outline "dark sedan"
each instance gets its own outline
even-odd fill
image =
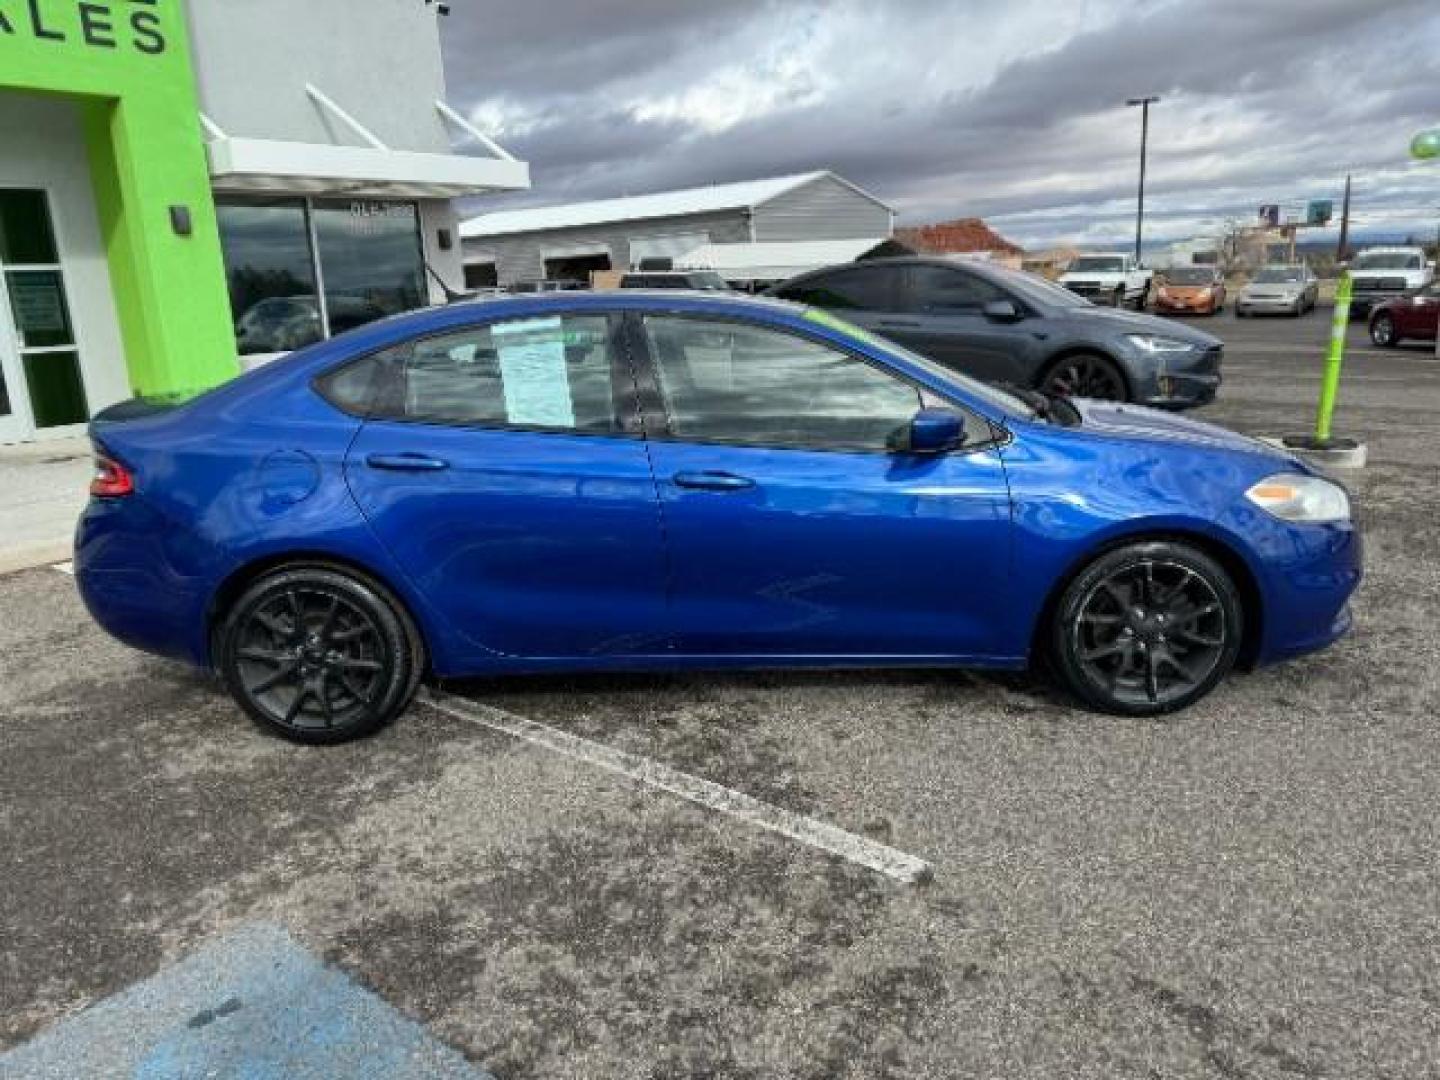
[[[1220,385],[1223,343],[1211,334],[1144,314],[1100,308],[1043,278],[987,263],[926,257],[873,260],[815,271],[772,288],[771,295],[842,313],[847,319],[968,375],[1060,395],[1129,401],[1157,407],[1181,409],[1204,405],[1213,399]]]

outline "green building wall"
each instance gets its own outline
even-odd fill
[[[70,95],[82,108],[99,220],[102,228],[131,387],[139,395],[185,394],[224,382],[238,371],[222,257],[181,0],[0,0],[0,94],[9,89]],[[181,236],[172,226],[171,207],[189,211],[191,234]]]

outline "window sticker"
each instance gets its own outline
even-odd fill
[[[566,359],[566,341],[560,317],[552,317],[500,323],[491,327],[491,334],[499,359],[502,377],[507,421],[514,425],[569,428],[576,426]]]

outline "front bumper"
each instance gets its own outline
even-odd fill
[[[1104,306],[1117,306],[1124,300],[1124,289],[1121,285],[1084,282],[1074,283],[1067,283],[1061,282],[1067,290],[1096,304]]]
[[[1213,314],[1218,308],[1217,298],[1211,297],[1189,297],[1157,296],[1154,303],[1155,312],[1165,314]]]
[[[1354,624],[1349,602],[1363,575],[1363,542],[1353,521],[1339,524],[1319,526],[1280,525],[1265,560],[1265,606],[1262,622],[1262,640],[1257,659],[1261,664],[1281,661],[1324,648],[1346,634]]]
[[[1236,310],[1248,313],[1292,313],[1299,307],[1304,307],[1303,297],[1289,296],[1242,296],[1235,303]]]
[[[1366,291],[1352,294],[1350,309],[1351,316],[1368,316],[1374,308],[1387,301],[1405,295],[1399,291]]]
[[[1216,345],[1202,351],[1163,357],[1137,356],[1132,365],[1131,379],[1136,402],[1152,407],[1176,410],[1202,406],[1214,400],[1222,383],[1223,346]]]

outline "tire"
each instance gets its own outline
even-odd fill
[[[261,726],[299,744],[337,744],[371,735],[404,711],[414,695],[424,670],[424,649],[413,621],[398,600],[382,585],[360,574],[321,564],[280,568],[251,584],[225,613],[218,634],[217,668],[231,696]]]
[[[1075,353],[1057,360],[1047,368],[1037,387],[1044,392],[1067,397],[1088,397],[1102,400],[1129,401],[1131,397],[1124,374],[1111,359],[1098,353]]]
[[[1179,711],[1207,694],[1234,666],[1242,641],[1244,623],[1242,603],[1232,580],[1220,565],[1203,552],[1184,542],[1152,541],[1125,545],[1099,556],[1070,582],[1055,607],[1048,633],[1051,666],[1064,686],[1089,706],[1115,715],[1150,716]]]
[[[1396,346],[1398,342],[1392,317],[1387,313],[1382,312],[1372,318],[1369,325],[1369,333],[1372,341],[1375,345],[1388,348]]]
[[[1235,317],[1238,319],[1247,317],[1247,312],[1245,308],[1237,303],[1234,309]]]

